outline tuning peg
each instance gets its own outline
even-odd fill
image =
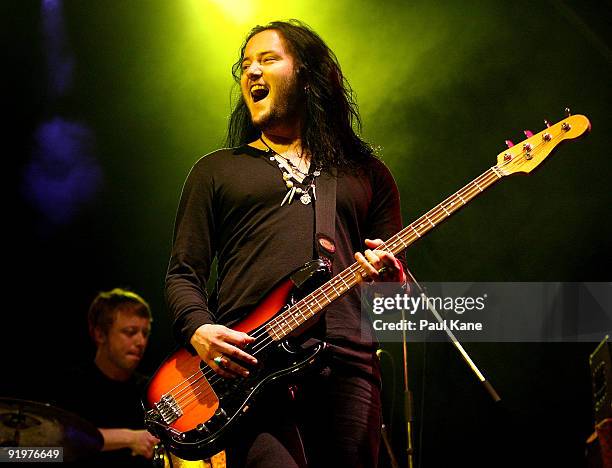
[[[524,130],[524,133],[527,138],[529,138],[533,136],[533,132],[529,130]]]
[[[565,109],[566,118],[567,117],[571,116],[571,112],[569,108],[567,106]]]
[[[514,146],[514,143],[510,140],[505,140],[505,144],[506,144],[508,148],[510,148]]]
[[[544,122],[547,128],[549,128],[551,125],[545,118]]]

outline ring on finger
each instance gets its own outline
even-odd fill
[[[216,357],[212,360],[220,367],[222,367],[222,365],[223,355],[220,355]]]

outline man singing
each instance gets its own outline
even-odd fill
[[[405,281],[403,264],[390,253],[377,249],[381,242],[401,229],[399,194],[392,176],[383,163],[373,155],[372,148],[355,133],[352,124],[360,124],[358,108],[334,54],[314,31],[297,20],[254,27],[246,37],[232,74],[241,87],[241,97],[233,109],[228,130],[228,147],[203,156],[191,169],[183,189],[176,219],[173,247],[166,280],[167,299],[174,318],[174,331],[183,345],[193,348],[205,363],[224,378],[246,376],[258,360],[244,349],[254,338],[230,327],[247,314],[274,285],[317,255],[315,204],[323,202],[316,188],[323,177],[333,174],[336,179],[335,234],[326,247],[333,253],[333,275],[358,260],[365,280]],[[376,340],[370,324],[362,319],[359,289],[355,288],[327,308],[316,333],[331,346],[326,370],[305,378],[292,402],[286,390],[266,395],[227,449],[228,466],[287,467],[376,466],[381,426],[380,373],[376,355]],[[215,257],[217,261],[217,281],[210,298],[205,289]]]

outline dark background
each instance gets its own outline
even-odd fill
[[[169,252],[176,205],[186,173],[198,157],[222,145],[230,91],[229,68],[244,34],[259,18],[241,25],[221,23],[213,2],[199,2],[193,18],[184,8],[197,2],[65,2],[59,42],[49,38],[40,1],[1,2],[3,26],[5,124],[4,155],[10,196],[4,213],[6,289],[3,311],[0,395],[45,400],[45,390],[61,368],[94,354],[86,332],[86,311],[96,292],[119,286],[131,288],[150,301],[154,315],[153,334],[141,369],[151,374],[173,345],[163,294],[163,280]],[[553,123],[563,118],[565,106],[590,118],[593,132],[584,139],[566,144],[535,173],[505,180],[408,250],[408,262],[419,281],[610,281],[612,228],[610,217],[612,43],[610,39],[611,2],[509,2],[485,2],[405,2],[341,2],[318,10],[305,1],[293,13],[286,4],[279,17],[299,16],[316,28],[336,51],[362,105],[365,138],[378,144],[399,185],[406,225],[492,165],[505,140],[522,141],[522,129],[541,130],[544,117]],[[416,401],[414,441],[421,466],[583,466],[585,439],[594,430],[588,357],[597,343],[465,343],[466,349],[503,398],[502,404],[493,403],[451,345],[409,343],[409,381]],[[389,344],[383,357],[385,410],[396,456],[405,461],[401,345]]]

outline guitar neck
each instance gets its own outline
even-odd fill
[[[471,182],[450,196],[392,237],[385,242],[379,249],[388,251],[395,255],[401,252],[419,238],[424,236],[428,232],[468,203],[491,186],[505,175],[500,169],[495,166],[486,171]],[[352,264],[347,270],[353,267]]]
[[[363,270],[357,262],[355,262],[333,278],[277,316],[266,325],[266,329],[273,340],[279,340],[284,338],[320,313],[323,309],[346,293],[361,282]],[[485,190],[506,175],[500,167],[494,166],[469,183],[382,244],[378,249],[387,251],[397,255],[468,203]]]

